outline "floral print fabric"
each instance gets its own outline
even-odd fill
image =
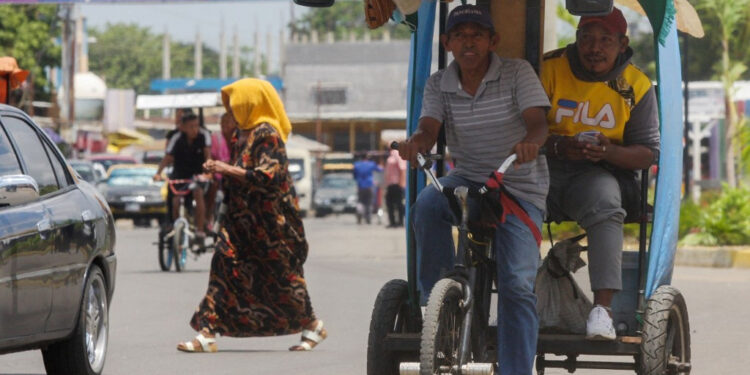
[[[237,337],[282,335],[296,333],[315,320],[303,273],[303,264],[307,258],[308,248],[290,175],[287,170],[287,160],[285,146],[277,131],[267,123],[252,129],[245,146],[235,150],[233,164],[246,170],[245,182],[229,177],[224,179],[224,190],[227,195],[227,210],[221,226],[219,238],[212,261],[207,293],[195,312],[190,323],[195,330],[208,329],[211,333]]]

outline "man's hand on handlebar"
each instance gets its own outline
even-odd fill
[[[429,145],[418,137],[412,137],[406,141],[398,143],[397,149],[401,158],[410,162],[412,167],[415,168],[419,166],[417,159],[417,154],[427,155],[432,147],[432,145]]]
[[[514,146],[513,151],[516,154],[517,158],[514,164],[514,168],[517,169],[519,168],[521,164],[532,161],[536,159],[539,153],[540,145],[532,142],[524,142],[522,141]]]

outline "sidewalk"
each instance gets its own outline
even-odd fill
[[[675,265],[723,268],[750,268],[750,247],[746,246],[717,246],[713,247],[705,246],[697,246],[693,247],[682,247],[678,248],[675,256]]]

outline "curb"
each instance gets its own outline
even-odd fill
[[[675,264],[683,266],[712,267],[717,268],[750,268],[750,249],[746,247],[691,247],[687,248],[678,248],[675,255]]]

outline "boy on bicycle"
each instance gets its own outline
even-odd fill
[[[447,18],[445,34],[439,37],[446,50],[451,52],[455,60],[445,69],[434,73],[426,84],[421,115],[417,131],[399,147],[400,156],[416,165],[416,153],[428,153],[433,146],[444,123],[447,145],[455,162],[455,168],[439,181],[446,187],[461,186],[480,187],[507,156],[515,152],[518,157],[516,166],[505,174],[504,185],[516,198],[538,229],[541,225],[549,182],[549,177],[545,158],[537,158],[539,148],[545,141],[547,134],[546,110],[551,105],[532,67],[525,60],[501,58],[493,52],[499,42],[489,13],[477,5],[463,5],[455,8]],[[499,225],[492,241],[497,263],[498,309],[498,356],[500,372],[505,375],[530,375],[536,350],[538,327],[534,283],[539,261],[539,245],[530,228],[516,216],[508,215],[506,221]],[[413,208],[418,268],[418,284],[424,305],[432,288],[443,272],[451,270],[454,264],[454,245],[450,227],[461,219],[455,217],[446,198],[434,189],[422,189]]]
[[[170,179],[192,179],[195,175],[198,182],[192,192],[192,196],[195,202],[195,209],[194,216],[196,228],[196,241],[201,247],[205,238],[204,226],[205,222],[205,203],[204,198],[205,188],[200,181],[207,181],[203,174],[203,163],[210,159],[211,136],[209,132],[200,128],[198,117],[194,113],[190,112],[183,116],[180,131],[174,134],[168,141],[165,155],[160,164],[156,173],[153,177],[156,182],[162,179],[161,172],[168,165],[174,165]],[[177,218],[179,211],[179,196],[174,196],[172,202],[172,221]]]

